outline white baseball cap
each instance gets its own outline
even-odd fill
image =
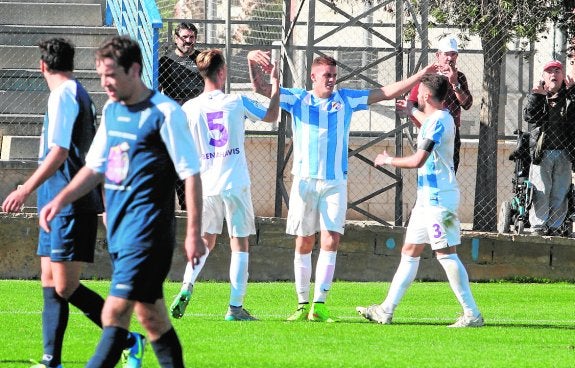
[[[438,42],[438,51],[441,52],[454,52],[458,53],[458,46],[456,38],[452,36],[448,36],[443,38]]]

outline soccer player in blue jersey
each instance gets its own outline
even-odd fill
[[[293,180],[290,197],[286,233],[296,235],[294,264],[295,284],[298,300],[296,312],[289,317],[288,321],[307,320],[326,322],[334,322],[325,304],[333,279],[340,238],[344,233],[345,217],[347,206],[347,160],[350,125],[353,112],[367,109],[370,104],[395,98],[408,91],[424,74],[436,71],[436,65],[431,65],[405,80],[371,90],[336,89],[337,65],[336,60],[328,56],[319,56],[312,62],[310,76],[314,86],[310,92],[300,88],[280,88],[280,107],[292,115],[293,139]],[[270,52],[255,50],[247,54],[253,88],[258,93],[269,96],[271,89],[263,77],[271,69]],[[312,272],[311,255],[315,240],[315,233],[320,232],[320,251],[316,265],[313,304],[309,304],[310,281]]]
[[[127,37],[117,36],[105,41],[96,52],[96,69],[101,79],[101,84],[109,98],[103,110],[101,122],[86,159],[86,164],[68,186],[41,210],[40,222],[45,231],[50,231],[50,222],[64,206],[100,184],[104,183],[107,220],[107,234],[109,249],[114,268],[110,290],[102,312],[103,333],[95,352],[86,367],[113,367],[119,360],[124,348],[133,311],[144,328],[161,367],[184,367],[182,348],[168,315],[163,296],[163,283],[170,268],[175,242],[175,181],[177,175],[185,181],[188,218],[185,248],[188,259],[195,264],[206,251],[200,234],[201,224],[201,185],[198,159],[184,113],[176,102],[162,94],[147,88],[141,79],[142,55],[138,44]],[[140,367],[143,345],[125,363],[125,367]]]
[[[75,48],[69,41],[61,38],[53,38],[40,42],[40,70],[47,83],[50,93],[41,138],[39,157],[39,166],[27,181],[5,199],[1,208],[6,212],[18,212],[32,192],[37,189],[37,206],[39,210],[67,185],[85,163],[85,156],[95,134],[95,109],[87,91],[73,76]],[[48,233],[40,229],[37,255],[41,258],[41,281],[43,292],[42,328],[44,345],[42,359],[32,367],[61,367],[63,341],[69,315],[69,303],[77,307],[98,326],[102,328],[101,313],[104,302],[101,296],[84,286],[79,280],[83,262],[93,262],[96,239],[98,215],[104,210],[100,193],[95,188],[63,208],[53,222],[54,231]]]
[[[471,292],[468,275],[456,252],[456,246],[460,244],[460,222],[457,214],[460,196],[455,174],[453,156],[456,128],[453,118],[442,106],[449,88],[448,80],[444,75],[425,75],[421,81],[418,92],[418,109],[414,108],[411,102],[398,101],[397,106],[400,111],[406,111],[423,123],[417,139],[417,151],[412,155],[405,157],[392,157],[385,151],[377,156],[374,162],[376,166],[388,165],[401,168],[417,168],[417,199],[407,229],[400,263],[392,281],[386,298],[383,303],[365,307],[356,307],[357,311],[368,320],[383,324],[391,324],[394,311],[417,274],[420,258],[426,244],[430,244],[440,264],[444,268],[451,287],[463,309],[463,314],[451,327],[481,327],[485,323]]]
[[[231,288],[229,306],[224,319],[231,321],[256,320],[243,306],[248,280],[249,248],[249,236],[256,233],[250,186],[250,179],[245,152],[245,121],[247,117],[253,121],[276,122],[279,114],[279,81],[276,72],[272,73],[272,94],[270,103],[267,109],[247,97],[222,93],[227,77],[227,67],[223,54],[220,50],[212,49],[201,52],[196,59],[196,65],[204,81],[204,90],[201,95],[186,102],[183,106],[195,142],[200,156],[203,200],[202,235],[209,249],[194,268],[191,263],[187,264],[182,287],[170,308],[173,317],[181,318],[190,299],[194,283],[204,265],[210,251],[215,247],[217,235],[221,234],[224,218],[226,222],[230,239],[231,256],[229,273]]]

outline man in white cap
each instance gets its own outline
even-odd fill
[[[573,148],[573,129],[575,125],[575,105],[571,103],[575,98],[574,79],[570,76],[565,76],[562,63],[556,60],[551,60],[544,65],[541,79],[537,82],[528,98],[524,111],[524,118],[527,123],[531,135],[530,144],[532,163],[530,170],[530,179],[534,187],[533,204],[530,210],[529,219],[533,235],[564,235],[561,226],[566,218],[568,201],[567,196],[571,182],[571,160]],[[572,231],[564,229],[566,233]]]
[[[455,172],[457,172],[460,159],[460,148],[461,144],[459,128],[461,121],[461,109],[469,110],[473,102],[473,98],[470,92],[465,74],[458,70],[456,66],[458,55],[458,46],[456,38],[452,36],[446,36],[439,41],[436,56],[438,67],[438,73],[446,76],[450,85],[443,107],[448,109],[454,120],[456,128],[454,155],[453,159]],[[418,84],[410,92],[408,99],[417,106]],[[419,128],[422,125],[416,119],[412,118],[412,120]]]

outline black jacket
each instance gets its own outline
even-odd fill
[[[541,151],[555,149],[564,149],[568,150],[571,160],[574,161],[575,155],[575,145],[574,141],[575,135],[575,100],[575,87],[566,89],[564,83],[555,98],[550,98],[545,95],[533,93],[529,95],[524,111],[524,118],[528,125],[528,129],[530,133],[530,150],[534,164],[539,164],[541,157]],[[541,145],[537,151],[537,145],[541,134],[544,134]]]

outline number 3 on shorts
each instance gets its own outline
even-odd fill
[[[432,226],[434,230],[434,232],[433,237],[436,238],[436,239],[441,237],[442,235],[442,229],[440,225],[436,223],[437,224],[433,224]]]

